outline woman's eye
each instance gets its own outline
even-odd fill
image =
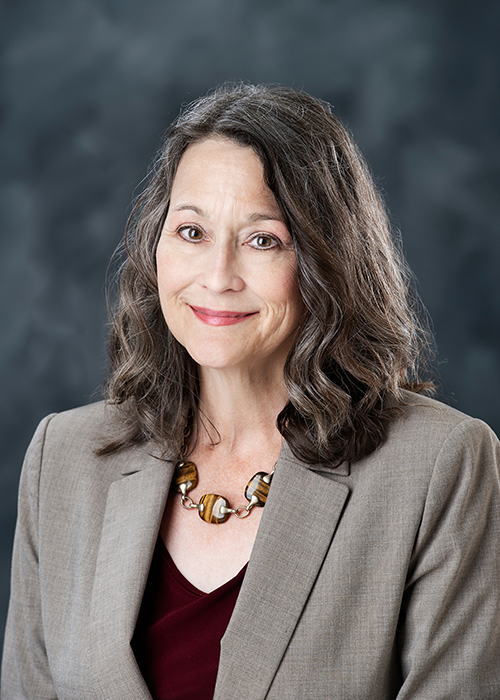
[[[179,233],[181,237],[188,241],[192,241],[196,242],[203,239],[203,232],[196,228],[192,226],[184,226],[179,229]]]
[[[253,238],[250,243],[252,246],[258,249],[268,249],[276,247],[278,243],[275,238],[268,235],[263,234],[259,234]]]

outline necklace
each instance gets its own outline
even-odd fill
[[[198,482],[198,474],[196,465],[192,462],[180,460],[176,464],[173,484],[176,492],[181,494],[181,505],[188,510],[197,509],[200,516],[206,523],[221,524],[227,521],[231,514],[241,519],[247,517],[254,506],[261,507],[265,505],[276,465],[275,463],[270,473],[258,472],[252,477],[246,486],[244,493],[248,505],[231,508],[227,499],[217,494],[204,494],[196,504],[187,493],[195,488]]]

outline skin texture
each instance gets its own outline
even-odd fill
[[[264,181],[262,164],[252,149],[238,145],[228,139],[210,138],[191,145],[181,159],[173,184],[169,209],[157,250],[158,283],[162,310],[170,330],[197,363],[200,382],[200,406],[208,427],[191,455],[198,467],[199,485],[190,494],[196,502],[204,493],[218,493],[228,498],[232,507],[246,504],[243,494],[246,483],[258,470],[270,471],[280,451],[282,439],[276,427],[276,418],[288,400],[283,378],[283,366],[303,312],[303,305],[298,288],[296,258],[291,237],[274,197]],[[211,590],[233,577],[249,559],[262,511],[256,507],[247,519],[240,521],[233,517],[221,526],[205,524],[195,513],[181,509],[179,497],[170,495],[161,532],[170,553],[181,572],[200,590]]]
[[[209,139],[192,145],[183,156],[174,179],[169,210],[157,251],[158,275],[162,310],[171,331],[201,367],[224,371],[238,368],[242,371],[279,372],[288,351],[302,311],[297,284],[296,261],[291,237],[272,194],[263,181],[262,165],[253,150],[222,139]],[[222,326],[225,317],[211,314],[209,310],[246,314],[230,327]],[[193,313],[193,306],[206,312]],[[225,316],[226,323],[236,318]]]

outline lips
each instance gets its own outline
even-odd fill
[[[189,305],[196,317],[207,325],[218,326],[222,326],[233,325],[244,321],[257,313],[258,312],[246,312],[222,310],[216,310]]]

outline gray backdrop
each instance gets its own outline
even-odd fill
[[[500,2],[483,0],[67,0],[4,0],[1,11],[3,85],[1,96],[1,280],[2,334],[0,347],[2,460],[0,475],[0,627],[6,606],[17,484],[23,453],[36,424],[46,414],[88,402],[103,380],[105,324],[104,280],[108,260],[122,233],[131,197],[159,143],[158,139],[181,105],[226,79],[288,83],[331,101],[360,144],[386,197],[396,227],[402,230],[407,256],[419,280],[422,297],[434,321],[444,396],[451,404],[500,428],[500,316],[499,259],[500,181],[499,104]]]

